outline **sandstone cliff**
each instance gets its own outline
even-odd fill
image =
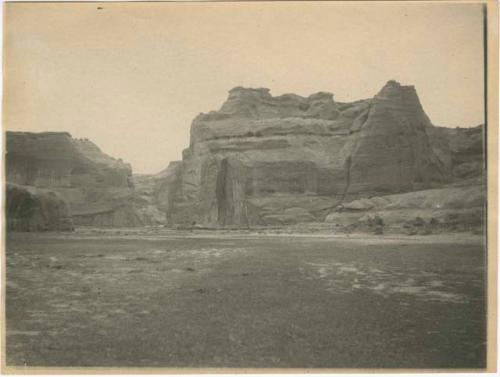
[[[470,135],[457,131],[456,144],[448,134],[433,126],[423,109],[414,86],[403,86],[394,81],[389,81],[374,98],[350,103],[336,103],[331,93],[320,92],[307,97],[290,94],[274,97],[265,89],[233,88],[220,110],[198,115],[192,123],[190,147],[183,152],[182,164],[165,189],[170,197],[167,212],[172,224],[201,224],[211,226],[241,226],[283,224],[314,221],[324,221],[326,216],[341,203],[364,197],[407,192],[442,186],[469,174],[461,161],[457,166],[457,160],[471,144]],[[469,154],[475,165],[482,154],[482,145],[471,143],[475,145]]]
[[[68,204],[76,225],[124,227],[145,225],[150,219],[142,216],[133,200],[134,193],[131,181],[131,166],[105,154],[94,144],[87,140],[73,139],[68,133],[60,132],[29,133],[21,132],[6,132],[6,174],[7,182],[27,186],[50,190],[58,193]]]

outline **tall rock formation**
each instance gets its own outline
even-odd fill
[[[273,97],[267,89],[233,88],[220,110],[198,115],[192,123],[190,147],[183,152],[183,159],[179,171],[168,185],[170,199],[167,211],[172,224],[203,224],[211,226],[243,226],[281,224],[312,221],[323,221],[327,214],[341,202],[367,196],[405,192],[439,186],[453,179],[450,168],[435,152],[426,129],[433,127],[423,110],[414,87],[401,85],[390,80],[374,98],[350,103],[336,103],[331,93],[320,92],[306,98],[292,94]]]
[[[57,192],[68,204],[75,225],[123,227],[144,225],[147,221],[137,209],[133,188],[131,182],[131,166],[105,154],[94,144],[87,140],[73,139],[70,134],[62,132],[29,133],[23,132],[6,132],[6,174],[7,182],[25,186]]]

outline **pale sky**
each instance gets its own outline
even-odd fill
[[[231,88],[237,86],[270,88],[273,95],[292,93],[306,96],[319,91],[332,91],[339,102],[373,97],[390,78],[416,87],[425,111],[435,125],[469,127],[483,123],[483,63],[482,12],[480,4],[364,3],[241,2],[237,3],[51,3],[10,3],[5,7],[4,125],[6,129],[36,132],[49,131],[68,131],[75,137],[91,139],[106,153],[132,164],[134,173],[157,173],[171,161],[181,159],[182,149],[188,147],[191,121],[199,113],[219,109]]]

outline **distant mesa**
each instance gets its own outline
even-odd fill
[[[344,205],[364,198],[381,197],[406,193],[403,198],[408,201],[407,213],[413,213],[412,192],[422,198],[434,189],[441,189],[438,197],[445,197],[446,189],[461,190],[457,187],[484,189],[483,127],[453,129],[434,126],[423,109],[415,88],[391,80],[372,98],[347,103],[335,101],[332,93],[320,92],[304,97],[294,94],[275,96],[266,88],[233,88],[219,110],[199,115],[192,121],[190,145],[183,152],[182,161],[173,162],[161,173],[149,176],[133,175],[130,166],[105,154],[93,142],[73,139],[68,133],[7,133],[7,182],[19,185],[55,191],[66,201],[75,225],[122,227],[147,225],[229,227],[277,226],[298,223],[332,221],[340,216],[356,218]],[[454,207],[437,215],[442,217],[458,210]],[[387,207],[380,207],[380,211],[389,211]]]

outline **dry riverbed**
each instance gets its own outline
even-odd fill
[[[35,366],[148,366],[179,367],[327,367],[477,368],[485,366],[485,252],[481,237],[466,235],[418,237],[314,236],[203,233],[179,232],[156,234],[119,231],[105,232],[82,231],[73,233],[11,234],[7,237],[7,364]]]

